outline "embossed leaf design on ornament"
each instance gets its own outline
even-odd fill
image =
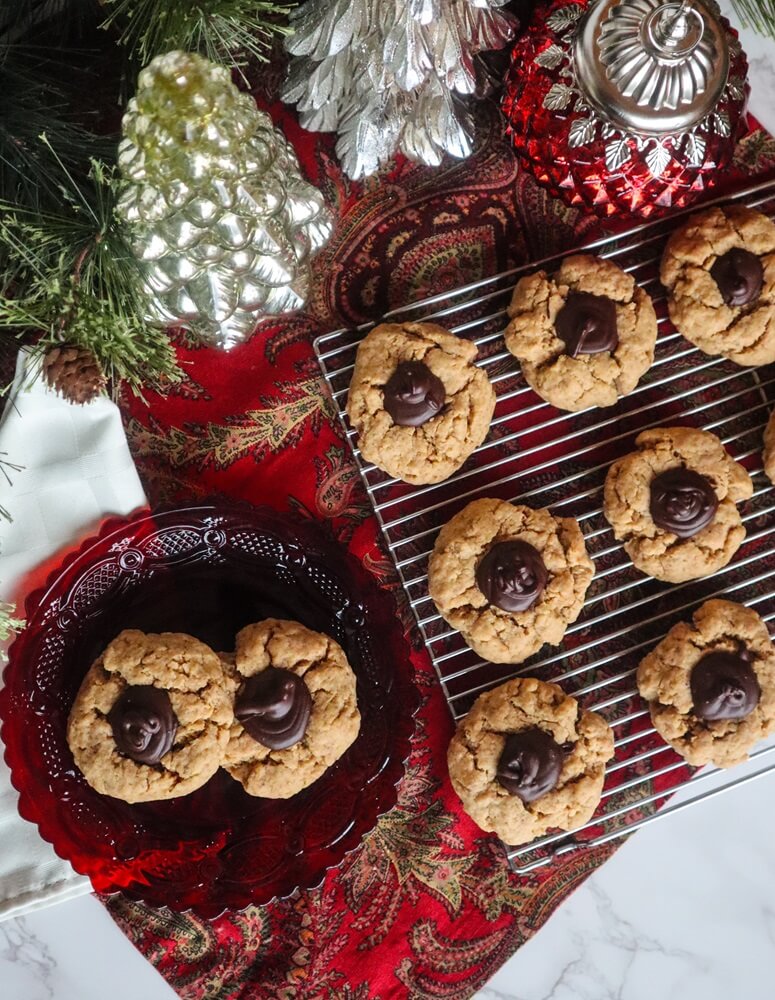
[[[547,69],[555,69],[560,63],[564,56],[564,51],[560,46],[553,44],[551,46],[539,54],[535,59],[535,63],[540,66]]]
[[[701,166],[704,160],[706,148],[706,139],[697,133],[690,133],[687,138],[684,152],[691,166]]]
[[[570,147],[576,147],[588,144],[594,139],[596,131],[597,123],[595,119],[577,119],[571,125],[569,131],[568,143]]]
[[[631,156],[630,148],[627,140],[623,138],[611,142],[606,146],[605,153],[606,166],[609,171],[615,171],[629,160]]]
[[[548,18],[546,23],[549,29],[559,34],[563,32],[576,23],[582,15],[583,11],[582,7],[577,4],[571,4],[556,11]]]
[[[728,137],[731,132],[730,120],[727,114],[723,112],[719,113],[714,113],[712,116],[713,125],[718,134],[724,137]]]
[[[744,90],[745,82],[742,78],[736,77],[728,79],[727,90],[729,97],[733,100],[743,100],[744,96]]]
[[[657,142],[651,150],[646,155],[646,164],[653,177],[661,177],[672,158],[670,151],[661,143]]]
[[[573,90],[564,84],[556,83],[550,88],[545,97],[543,103],[544,107],[550,110],[561,110],[566,108],[570,102],[573,95]]]

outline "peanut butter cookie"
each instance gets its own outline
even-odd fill
[[[441,482],[458,469],[486,437],[495,405],[495,393],[485,372],[473,364],[478,350],[473,343],[455,336],[432,322],[377,325],[359,345],[347,403],[348,418],[359,435],[358,443],[363,457],[391,475],[414,485]]]
[[[222,766],[252,795],[270,798],[290,798],[319,778],[354,743],[360,728],[360,716],[357,705],[355,677],[340,646],[328,636],[309,630],[297,622],[269,619],[243,628],[237,636],[233,667],[237,688],[234,704],[234,719]]]
[[[559,409],[575,411],[594,406],[612,406],[621,397],[632,391],[653,362],[657,330],[656,316],[649,296],[633,279],[613,262],[589,255],[575,255],[565,259],[556,274],[549,276],[543,271],[521,278],[517,284],[508,311],[511,320],[505,332],[506,347],[519,360],[526,380],[537,393]]]
[[[643,431],[636,439],[637,450],[617,460],[609,469],[604,487],[604,514],[635,566],[652,577],[672,583],[695,579],[713,573],[727,565],[745,538],[745,530],[735,502],[752,497],[753,484],[746,470],[729,456],[716,435],[684,426]]]
[[[694,613],[692,623],[680,622],[671,629],[663,640],[641,662],[637,671],[637,684],[643,698],[648,702],[653,724],[662,737],[691,764],[729,767],[746,760],[749,751],[757,741],[775,732],[775,652],[765,623],[752,609],[724,600],[714,600],[705,603]]]
[[[442,528],[429,561],[429,592],[441,616],[460,632],[466,643],[479,655],[488,661],[520,663],[546,643],[559,644],[569,623],[577,619],[595,569],[587,554],[582,533],[575,519],[555,517],[546,510],[537,510],[495,499],[480,499],[468,504]]]
[[[585,824],[592,816],[601,798],[606,763],[614,754],[613,732],[601,716],[582,710],[576,700],[564,694],[560,686],[530,678],[517,678],[479,696],[468,714],[459,724],[447,751],[450,779],[468,815],[485,831],[497,833],[507,844],[524,844],[554,828],[569,830]]]
[[[660,278],[668,293],[669,315],[677,330],[706,354],[719,355],[745,366],[768,364],[775,361],[775,224],[762,213],[740,205],[710,208],[694,215],[668,239],[661,263]]]
[[[132,803],[167,799],[188,794],[203,785],[219,768],[233,719],[230,685],[217,654],[192,636],[176,633],[148,634],[135,630],[125,630],[116,637],[87,672],[69,716],[67,739],[77,765],[95,791]]]

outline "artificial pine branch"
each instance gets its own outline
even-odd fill
[[[761,34],[775,37],[775,0],[732,0],[734,9],[741,18],[744,24],[749,25]]]
[[[34,349],[38,360],[49,347],[66,342],[91,351],[116,390],[123,381],[138,392],[144,382],[159,388],[180,378],[173,349],[167,336],[144,321],[146,302],[141,292],[142,274],[114,212],[117,185],[112,169],[94,160],[86,184],[76,180],[43,136],[42,140],[62,174],[59,209],[45,212],[24,209],[10,203],[0,203],[0,329],[19,334],[33,329],[41,335]]]
[[[10,487],[12,483],[8,469],[15,472],[21,471],[23,467],[15,464],[6,458],[0,457],[0,472]],[[10,514],[6,508],[0,505],[0,519],[12,520]],[[8,453],[2,452],[0,456],[6,456]]]
[[[58,203],[63,171],[39,140],[40,133],[46,132],[62,164],[74,175],[87,175],[91,158],[107,155],[111,144],[83,128],[72,108],[72,95],[67,94],[61,83],[66,66],[52,50],[19,43],[0,45],[0,92],[3,96],[3,113],[0,117],[0,200],[31,209],[42,209]],[[83,85],[89,86],[84,74]]]
[[[290,11],[295,4],[262,0],[104,0],[104,6],[110,13],[103,26],[118,28],[121,41],[141,65],[147,65],[155,56],[174,49],[198,52],[213,61],[236,67],[242,67],[249,57],[266,62],[274,37],[289,33],[285,22]]]

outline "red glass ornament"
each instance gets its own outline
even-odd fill
[[[586,92],[579,86],[574,44],[594,6],[574,0],[556,0],[537,14],[531,27],[514,47],[502,103],[508,131],[522,164],[543,185],[570,205],[592,211],[601,216],[630,215],[649,217],[689,204],[717,182],[731,162],[736,142],[746,131],[745,110],[748,96],[747,59],[728,20],[702,7],[715,21],[728,47],[728,67],[717,102],[697,123],[665,132],[623,126],[599,104],[592,108]],[[653,15],[659,0],[626,0],[634,9],[631,15],[637,44],[646,18]],[[610,67],[602,67],[601,78],[611,75]],[[685,6],[674,2],[673,9]]]

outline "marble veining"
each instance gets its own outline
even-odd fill
[[[25,916],[0,923],[0,964],[3,990],[11,990],[15,981],[25,984],[25,992],[17,994],[21,1000],[22,995],[27,1000],[36,1000],[56,997],[54,978],[57,965],[47,944],[32,931]],[[9,991],[9,1000],[11,996],[15,996]]]
[[[476,995],[475,1000],[748,1000],[773,1000],[771,968],[775,953],[775,859],[771,834],[775,821],[775,773],[771,773],[644,828],[623,845],[619,852],[562,904],[546,925]],[[744,765],[740,774],[755,772],[751,765]]]

